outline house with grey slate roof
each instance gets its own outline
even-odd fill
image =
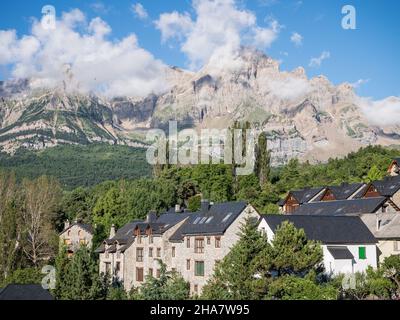
[[[308,239],[320,242],[323,250],[323,263],[326,274],[330,275],[352,273],[365,271],[369,265],[375,269],[377,266],[377,252],[376,245],[377,241],[374,236],[358,216],[315,216],[294,214],[292,215],[263,215],[259,224],[259,230],[266,235],[269,241],[273,240],[276,230],[286,221],[293,223],[296,228],[304,230]]]
[[[374,197],[372,198],[365,198],[346,200],[322,201],[304,204],[297,209],[294,214],[297,215],[317,215],[334,216],[349,215],[369,213],[388,212],[395,213],[399,211],[398,207],[394,205],[387,197]]]
[[[144,282],[147,275],[158,277],[160,273],[160,259],[166,264],[168,270],[179,272],[190,284],[191,294],[200,293],[202,288],[213,273],[214,267],[230,250],[233,245],[237,242],[239,229],[246,219],[253,218],[258,220],[260,216],[253,207],[245,202],[229,202],[213,204],[207,201],[202,201],[200,210],[196,212],[181,211],[179,208],[171,209],[158,217],[154,214],[150,214],[145,221],[134,221],[124,226],[116,232],[112,227],[110,235],[96,251],[100,257],[100,272],[107,272],[123,283],[125,289],[129,290],[133,287],[138,287]]]
[[[83,245],[88,246],[86,247],[91,248],[94,231],[92,226],[88,224],[83,223],[77,220],[71,224],[68,220],[64,224],[64,230],[59,234],[60,242],[67,247],[67,251],[69,256],[73,255],[73,253]]]

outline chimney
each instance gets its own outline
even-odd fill
[[[70,225],[69,219],[68,221],[67,219],[64,223],[64,230],[66,230]]]
[[[176,204],[175,207],[175,213],[181,213],[182,212],[181,207],[179,204]]]
[[[209,210],[210,206],[210,202],[208,200],[204,199],[202,199],[201,202],[201,212],[203,213],[207,213]]]
[[[148,223],[155,222],[157,220],[157,216],[156,212],[151,211],[151,212],[148,213],[146,218],[146,222]]]
[[[114,237],[116,232],[115,227],[115,226],[113,223],[110,229],[110,233],[109,237],[110,239]]]

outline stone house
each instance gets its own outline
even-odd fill
[[[109,238],[96,250],[100,257],[100,272],[109,272],[116,279],[122,282],[127,292],[133,287],[138,287],[144,282],[147,275],[158,277],[160,273],[160,258],[167,266],[167,270],[179,272],[185,280],[189,282],[192,294],[200,293],[202,288],[213,273],[214,265],[227,254],[238,239],[238,234],[241,224],[248,218],[254,218],[258,220],[259,215],[252,206],[244,202],[230,202],[215,204],[203,200],[200,211],[194,212],[182,212],[178,208],[172,209],[158,217],[154,214],[150,214],[145,221],[134,221],[124,226],[116,232],[112,230]]]
[[[64,224],[64,230],[60,233],[59,237],[61,243],[67,246],[68,255],[71,256],[80,246],[84,245],[91,249],[92,244],[93,234],[93,229],[91,225],[82,223],[78,221],[73,222],[75,223],[70,224],[68,220]]]
[[[386,257],[393,255],[400,255],[400,214],[381,213],[376,215],[366,214],[360,216],[360,217],[364,223],[374,235],[378,241],[377,248],[378,261],[382,263]]]
[[[306,216],[294,214],[295,215],[265,215],[260,219],[259,230],[265,234],[270,242],[273,238],[277,229],[284,221],[292,222],[296,228],[303,229],[308,239],[320,242],[323,250],[323,263],[326,275],[336,275],[342,273],[349,273],[362,272],[366,270],[368,266],[377,267],[377,255],[376,240],[374,236],[361,220],[359,216]]]

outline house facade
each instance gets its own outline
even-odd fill
[[[69,256],[70,256],[83,245],[91,249],[92,244],[93,234],[93,229],[91,225],[82,223],[78,221],[74,221],[71,225],[69,221],[64,222],[64,230],[59,234],[60,242],[67,247],[67,251]]]
[[[387,171],[390,176],[399,176],[400,174],[400,158],[396,158],[394,159],[393,159]]]
[[[277,228],[285,221],[293,223],[295,227],[304,230],[308,239],[320,242],[323,250],[323,263],[326,274],[329,275],[345,274],[359,272],[364,272],[368,266],[375,268],[377,267],[377,254],[376,239],[358,216],[313,216],[291,215],[266,215],[261,218],[258,229],[266,235],[269,241],[273,239]]]
[[[213,273],[215,264],[222,260],[239,238],[238,234],[241,225],[249,218],[259,219],[259,215],[251,205],[244,202],[230,202],[215,204],[203,200],[200,211],[195,212],[182,212],[172,209],[158,217],[154,215],[149,216],[145,221],[134,221],[126,225],[117,231],[112,230],[109,238],[96,250],[100,257],[100,272],[108,272],[116,279],[122,282],[127,292],[133,287],[138,287],[144,282],[147,275],[158,277],[160,273],[160,259],[166,264],[169,271],[175,271],[180,273],[186,281],[190,282],[190,290],[192,294],[199,294],[206,283]]]
[[[366,214],[360,216],[360,217],[364,223],[374,235],[378,242],[377,245],[377,250],[378,260],[381,264],[386,257],[393,255],[400,255],[400,215],[386,214],[382,213],[374,215]]]

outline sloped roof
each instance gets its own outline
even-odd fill
[[[400,176],[394,176],[392,177],[386,177],[382,180],[377,180],[372,182],[372,184],[378,191],[382,196],[393,196],[400,188]]]
[[[349,214],[370,213],[374,213],[388,200],[384,197],[374,197],[372,198],[353,199],[347,200],[339,200],[307,203],[302,205],[295,211],[294,215],[342,215]]]
[[[241,213],[246,207],[247,203],[243,201],[237,202],[227,202],[210,205],[208,211],[203,212],[203,211],[188,214],[188,218],[178,230],[170,237],[169,241],[181,241],[185,235],[190,235],[223,234],[232,223]]]
[[[309,201],[319,193],[326,188],[324,187],[318,187],[314,188],[307,188],[299,190],[290,191],[290,195],[291,193],[295,199],[301,204],[305,203]]]
[[[377,215],[365,214],[360,216],[360,217],[364,223],[374,235],[378,239],[400,239],[400,214],[394,213],[381,213]],[[378,231],[377,227],[377,219],[381,220],[380,221],[380,226]]]
[[[343,246],[340,247],[328,246],[327,249],[336,260],[342,260],[353,259],[354,257],[347,247],[343,247]]]
[[[9,284],[4,288],[0,290],[0,300],[54,300],[54,297],[50,294],[48,290],[43,289],[42,285],[34,284],[22,284],[24,285],[16,284]]]
[[[274,233],[283,221],[288,221],[294,224],[296,228],[303,229],[305,232],[308,239],[322,242],[324,244],[362,244],[375,243],[377,242],[374,236],[358,216],[322,216],[296,215],[266,215],[262,216]]]
[[[328,186],[327,189],[331,191],[335,197],[336,200],[343,200],[347,199],[358,190],[366,184],[362,183],[355,183],[351,184],[343,183],[343,184],[336,186]],[[319,201],[323,198],[324,193],[317,197],[318,198],[314,201]]]
[[[93,227],[89,224],[87,224],[80,222],[75,222],[71,224],[65,229],[59,234],[61,234],[65,233],[65,232],[75,226],[81,227],[83,229],[89,233],[92,234],[94,233]]]

